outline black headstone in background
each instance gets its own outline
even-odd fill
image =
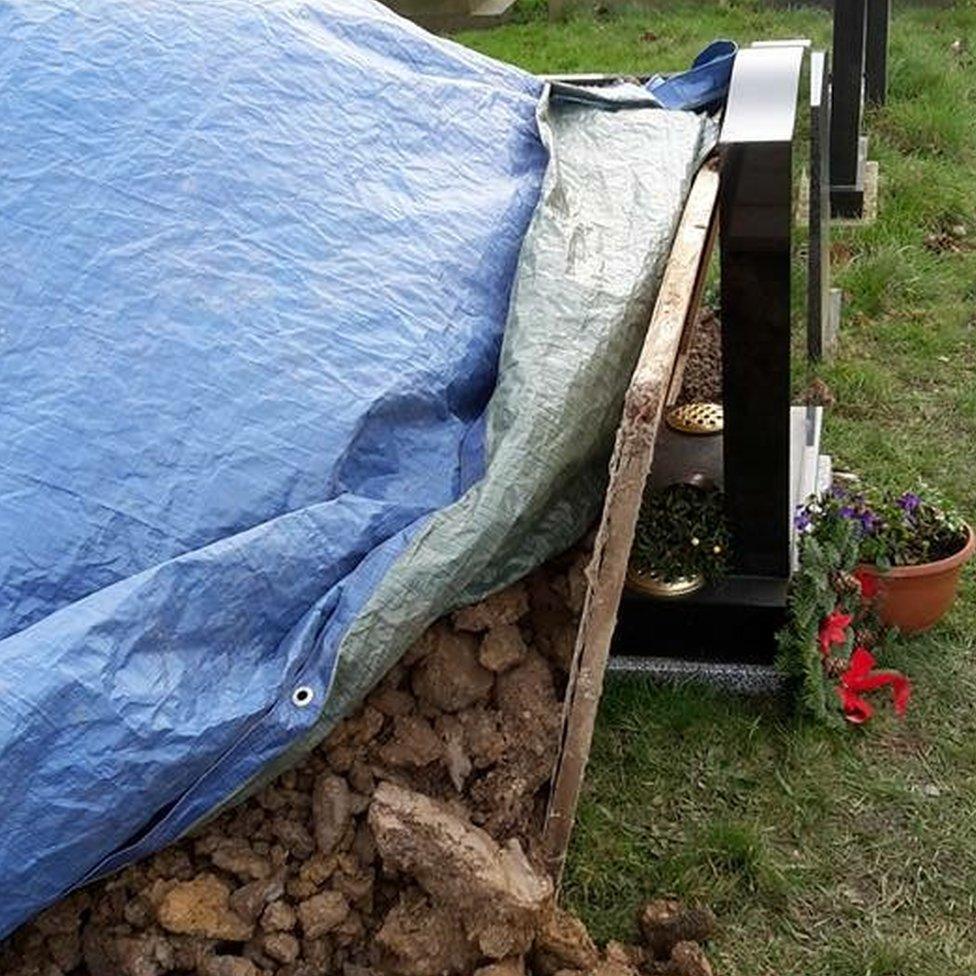
[[[830,100],[829,57],[825,52],[816,51],[811,54],[810,69],[810,154],[807,316],[808,357],[814,361],[822,360],[832,352],[837,336],[840,312],[840,292],[830,288],[829,228],[830,222],[830,173],[828,148],[830,131]]]
[[[867,0],[837,0],[834,6],[830,148],[831,212],[834,217],[859,218],[863,215],[864,192],[864,147],[861,136]]]
[[[886,102],[887,86],[887,59],[890,16],[890,0],[867,0],[866,40],[865,59],[865,99],[869,104],[882,105]]]

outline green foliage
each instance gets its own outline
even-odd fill
[[[696,575],[713,580],[725,571],[729,536],[724,520],[722,494],[718,490],[680,482],[660,490],[646,490],[637,524],[632,556],[637,567],[667,582]]]
[[[838,518],[825,524],[822,532],[801,535],[799,566],[791,581],[788,603],[789,620],[786,626],[777,636],[779,651],[777,666],[796,683],[799,706],[803,712],[818,720],[840,720],[839,704],[825,676],[818,640],[821,620],[837,609],[856,614],[860,600],[858,594],[838,594],[833,582],[842,574],[849,574],[858,563],[858,536],[853,523]]]
[[[861,544],[862,557],[882,568],[904,565],[918,565],[947,558],[961,550],[967,541],[967,530],[961,515],[935,490],[923,485],[915,492],[905,492],[898,495],[891,493],[882,494],[872,506],[879,523],[877,529],[864,537]]]
[[[694,859],[705,864],[716,874],[725,875],[746,896],[774,899],[782,895],[786,888],[786,879],[778,867],[761,830],[749,822],[721,820],[713,823],[698,835],[694,851]]]
[[[914,490],[897,492],[868,489],[853,491],[835,488],[810,501],[797,512],[796,522],[801,531],[811,533],[819,539],[834,536],[836,523],[849,523],[856,532],[860,560],[885,571],[894,566],[918,565],[943,559],[960,551],[966,543],[969,534],[962,516],[941,493],[921,482]]]
[[[548,20],[548,0],[516,0],[515,4],[509,11],[509,23],[526,24],[536,22],[544,22]]]

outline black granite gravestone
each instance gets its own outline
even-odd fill
[[[867,0],[865,60],[865,98],[868,103],[875,105],[882,105],[886,102],[887,88],[887,63],[890,16],[890,0]]]
[[[816,51],[811,54],[810,69],[810,158],[808,208],[809,243],[808,248],[807,332],[808,355],[811,361],[819,361],[829,356],[835,346],[840,319],[841,291],[831,288],[829,247],[830,239],[830,170],[829,166],[830,98],[829,57],[825,52]]]
[[[831,212],[834,217],[857,218],[862,217],[864,202],[864,172],[866,145],[861,135],[867,6],[865,0],[837,0],[834,7],[831,100],[830,155]]]

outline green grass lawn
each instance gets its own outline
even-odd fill
[[[723,924],[711,954],[718,975],[728,976],[972,976],[976,971],[976,589],[969,574],[958,608],[936,632],[896,649],[889,663],[906,671],[915,683],[915,698],[905,721],[893,720],[886,710],[866,728],[835,731],[804,725],[777,707],[684,691],[612,682],[605,695],[564,893],[601,939],[633,935],[632,909],[645,897],[670,892],[711,903]],[[942,9],[897,6],[892,35],[889,104],[868,116],[871,156],[881,163],[880,219],[871,227],[834,232],[834,272],[847,300],[839,356],[822,374],[838,400],[827,421],[827,447],[837,463],[881,484],[901,485],[922,476],[976,516],[976,7],[962,3]],[[550,25],[531,8],[506,27],[462,36],[463,43],[539,72],[579,70],[635,73],[679,68],[713,36],[740,40],[801,35],[828,41],[830,16],[816,9],[774,13],[732,0],[722,8],[703,1]],[[947,249],[931,239],[950,230]]]

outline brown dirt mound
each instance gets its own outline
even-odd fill
[[[714,309],[702,308],[697,321],[682,381],[682,387],[677,403],[710,402],[722,402],[722,372],[721,323]]]
[[[180,843],[56,904],[0,945],[0,973],[4,976],[324,976],[399,976],[602,974],[685,973],[659,940],[649,949],[611,945],[602,956],[579,921],[554,905],[553,886],[537,858],[545,791],[557,749],[565,674],[583,596],[586,550],[576,550],[538,570],[524,581],[432,625],[357,711],[300,765]],[[704,973],[706,964],[686,941],[674,953],[688,959],[687,975]]]

